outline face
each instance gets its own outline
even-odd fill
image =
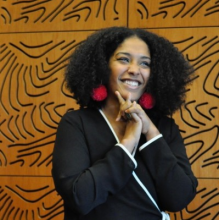
[[[149,49],[146,43],[140,39],[136,37],[132,37],[126,39],[116,50],[109,60],[109,65],[111,72],[108,89],[108,97],[115,97],[115,91],[119,91],[123,98],[127,100],[128,94],[130,92],[132,102],[139,99],[145,90],[150,74],[150,62],[151,62]]]

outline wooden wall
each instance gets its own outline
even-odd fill
[[[180,128],[194,172],[199,179],[198,193],[193,202],[183,211],[170,214],[172,220],[219,219],[219,60],[219,0],[138,0],[25,0],[0,0],[0,7],[0,164],[0,220],[29,220],[46,219],[59,220],[63,218],[62,199],[56,194],[51,176],[51,164],[53,147],[57,126],[62,115],[69,109],[77,109],[76,105],[63,85],[63,72],[70,54],[78,44],[94,31],[104,27],[115,26],[142,27],[169,38],[194,66],[197,71],[196,79],[193,84],[188,90],[187,95],[186,107],[177,112],[174,116]]]

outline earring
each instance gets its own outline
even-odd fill
[[[155,101],[152,95],[148,93],[143,93],[144,94],[140,97],[139,101],[139,104],[145,109],[152,109],[154,107],[155,103]]]
[[[93,89],[91,96],[91,98],[95,101],[104,101],[102,100],[106,99],[107,95],[107,90],[105,86],[103,85],[102,85],[98,86],[99,87]]]

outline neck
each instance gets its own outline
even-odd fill
[[[112,99],[108,99],[105,104],[102,108],[102,110],[106,116],[113,118],[115,118],[116,120],[117,115],[118,115],[120,107],[119,104],[118,100],[113,99],[112,101]]]

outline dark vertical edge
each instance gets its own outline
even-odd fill
[[[127,24],[126,24],[128,28],[129,26],[129,0],[127,0]]]

